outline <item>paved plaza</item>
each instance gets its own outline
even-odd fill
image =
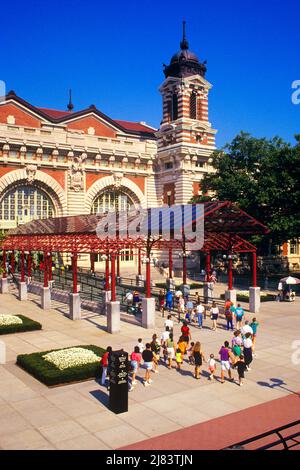
[[[300,390],[299,358],[292,346],[295,340],[300,340],[300,302],[298,298],[294,303],[263,302],[260,313],[256,315],[260,323],[255,358],[250,372],[246,374],[244,388],[232,383],[208,382],[205,362],[200,381],[193,378],[194,368],[185,362],[181,371],[169,370],[163,365],[159,365],[159,374],[153,374],[153,384],[145,389],[140,381],[133,392],[129,394],[129,413],[116,415],[107,409],[108,397],[106,389],[93,380],[49,389],[14,364],[19,353],[28,353],[83,344],[93,344],[103,347],[110,345],[115,349],[123,348],[130,353],[137,342],[137,337],[142,337],[144,342],[148,341],[154,332],[160,334],[163,330],[163,320],[158,312],[156,330],[147,330],[126,322],[121,323],[122,332],[118,335],[110,335],[105,331],[106,317],[85,312],[81,321],[71,321],[63,315],[68,310],[64,304],[55,303],[50,311],[40,310],[38,297],[30,294],[28,301],[21,302],[16,299],[15,292],[0,296],[0,313],[24,314],[42,323],[44,330],[3,336],[0,339],[6,343],[7,361],[5,365],[0,365],[0,449],[115,449],[137,443],[158,436],[212,420],[267,402],[290,395]],[[211,321],[208,317],[201,331],[192,325],[192,339],[201,341],[206,358],[212,353],[217,354],[222,343],[233,335],[224,329],[224,319],[219,320],[219,329],[215,332],[211,330]],[[174,337],[178,340],[180,328],[175,319]],[[144,369],[140,369],[138,376],[144,376]],[[247,312],[245,317],[250,319],[254,315]]]

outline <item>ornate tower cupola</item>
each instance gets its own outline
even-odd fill
[[[197,55],[189,50],[189,46],[188,42],[186,38],[186,23],[187,22],[183,21],[183,35],[182,40],[180,43],[180,51],[173,55],[169,65],[164,67],[164,71],[165,77],[177,77],[181,78],[186,77],[193,75],[198,74],[205,77],[206,70],[206,62],[200,63]]]
[[[158,141],[158,154],[157,161],[162,187],[162,200],[178,204],[188,203],[192,196],[201,192],[200,180],[205,172],[212,171],[210,164],[210,156],[215,147],[215,131],[208,120],[208,93],[212,86],[205,78],[206,70],[206,62],[200,62],[196,54],[190,51],[186,35],[186,25],[184,20],[183,25],[183,33],[179,51],[171,57],[170,64],[164,66],[165,79],[160,88],[163,100],[163,116],[160,128],[157,133]]]

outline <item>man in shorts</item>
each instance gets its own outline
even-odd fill
[[[225,341],[219,352],[221,364],[221,383],[224,383],[224,379],[225,371],[229,372],[228,373],[229,380],[231,381],[235,380],[232,378],[231,371],[230,357],[229,342]]]
[[[150,377],[150,370],[151,372],[154,357],[153,352],[152,352],[150,343],[147,343],[146,345],[146,349],[143,351],[142,356],[146,370],[145,378],[143,384],[145,386],[146,386],[150,385],[152,381]]]

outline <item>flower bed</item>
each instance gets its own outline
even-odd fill
[[[249,291],[238,291],[237,294],[237,301],[242,302],[249,302]],[[261,302],[269,301],[273,301],[276,300],[276,295],[261,293],[260,294],[260,298]],[[225,299],[225,294],[221,294],[220,297],[221,299]]]
[[[25,316],[21,315],[12,315],[0,314],[0,335],[30,331],[39,330],[43,327],[41,324]]]
[[[69,348],[65,348],[29,354],[17,355],[17,364],[37,379],[46,385],[51,386],[59,385],[77,381],[81,381],[94,378],[100,376],[101,370],[101,358],[105,351],[104,349],[93,345],[83,346]]]

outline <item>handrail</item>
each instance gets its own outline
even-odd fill
[[[220,450],[232,450],[239,449],[243,450],[246,445],[272,435],[275,434],[280,438],[275,441],[259,447],[254,450],[266,450],[276,446],[281,443],[285,449],[283,450],[288,450],[293,447],[300,444],[297,442],[289,446],[288,446],[287,442],[296,438],[300,436],[300,430],[286,437],[282,436],[281,431],[297,426],[300,426],[300,419],[289,424],[278,427],[266,432],[240,442],[233,444]]]

